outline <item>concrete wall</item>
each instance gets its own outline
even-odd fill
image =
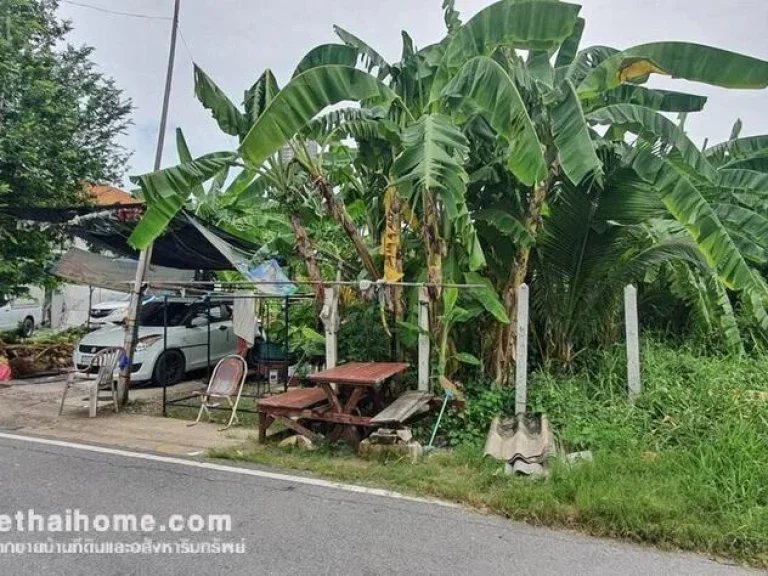
[[[89,287],[79,285],[65,284],[59,293],[54,294],[52,305],[52,328],[64,328],[83,325],[87,322],[89,311]],[[91,306],[103,302],[123,299],[127,294],[94,287],[91,299]]]

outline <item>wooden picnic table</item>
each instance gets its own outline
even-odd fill
[[[267,429],[277,420],[298,433],[316,441],[321,440],[320,436],[303,425],[300,420],[337,424],[330,436],[332,440],[346,432],[356,432],[355,426],[369,427],[374,426],[371,416],[364,416],[354,413],[362,399],[370,393],[376,395],[381,384],[406,370],[409,365],[404,363],[359,363],[355,362],[342,365],[310,376],[309,381],[318,384],[317,388],[298,389],[276,396],[259,401],[259,442],[265,441]],[[341,393],[344,388],[352,390],[345,400]],[[374,402],[376,408],[380,410],[380,403]]]

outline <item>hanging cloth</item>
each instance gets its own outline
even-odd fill
[[[238,350],[240,354],[249,348],[252,348],[255,342],[255,336],[257,329],[257,324],[255,310],[255,303],[256,299],[252,293],[242,291],[237,293],[234,301],[233,312],[233,330],[238,339]]]

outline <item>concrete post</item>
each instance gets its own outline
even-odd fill
[[[527,370],[528,348],[529,314],[529,288],[527,284],[523,283],[518,289],[517,300],[517,330],[516,353],[516,414],[524,414],[527,409]]]
[[[336,367],[338,358],[337,339],[337,335],[339,326],[338,303],[337,292],[338,288],[334,287],[325,288],[324,305],[321,315],[321,319],[324,325],[325,329],[326,363],[326,369],[331,369]]]
[[[430,344],[429,321],[429,299],[428,288],[422,286],[419,291],[418,326],[419,326],[418,349],[418,391],[429,391],[430,361]]]
[[[640,370],[639,337],[637,302],[637,291],[634,286],[628,285],[625,289],[625,316],[627,359],[628,389],[630,400],[634,402],[642,391],[642,386]]]

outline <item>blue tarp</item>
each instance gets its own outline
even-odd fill
[[[257,292],[268,295],[275,296],[289,296],[294,294],[298,291],[298,287],[289,280],[276,260],[272,259],[264,262],[258,266],[254,268],[245,263],[238,263],[237,268],[248,280],[265,284],[257,284],[255,287]],[[273,285],[269,282],[275,282]]]

